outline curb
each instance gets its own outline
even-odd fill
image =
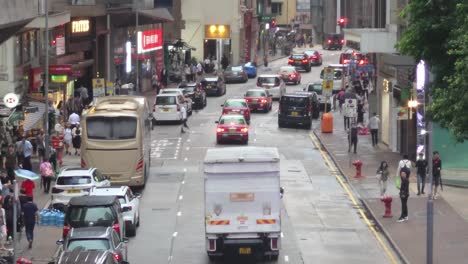
[[[383,233],[385,237],[389,242],[391,246],[395,251],[400,259],[404,264],[410,264],[409,260],[406,258],[401,250],[398,246],[396,242],[392,239],[390,235],[378,219],[381,218],[373,212],[370,207],[365,200],[359,197],[359,199],[366,209],[371,215],[373,220]],[[356,190],[353,185],[350,181],[348,175],[345,174],[344,171],[334,155],[329,150],[323,142],[321,136],[314,130],[312,131],[322,146],[329,155],[332,160],[334,164],[340,172],[345,178],[354,192],[360,194]]]

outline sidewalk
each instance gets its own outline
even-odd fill
[[[366,136],[359,136],[357,154],[348,153],[348,144],[347,135],[344,129],[343,118],[339,112],[334,112],[334,134],[322,134],[319,130],[313,131],[341,171],[348,179],[360,196],[363,203],[369,210],[378,225],[400,255],[405,263],[426,263],[426,208],[428,185],[426,187],[426,195],[416,196],[415,174],[414,169],[411,176],[410,197],[408,202],[409,216],[409,221],[401,223],[396,222],[401,211],[398,193],[394,183],[398,161],[401,159],[400,154],[392,152],[385,146],[381,144],[377,147],[372,147],[370,135]],[[466,251],[468,247],[468,221],[460,216],[456,210],[462,208],[456,208],[467,204],[453,202],[468,199],[468,194],[459,191],[457,198],[452,193],[450,199],[440,198],[434,201],[434,263],[466,263]],[[393,218],[382,218],[384,211],[384,205],[379,199],[380,193],[376,173],[378,167],[383,160],[388,161],[390,172],[387,194],[391,195],[394,199],[392,206]],[[363,164],[363,179],[355,179],[355,169],[351,162],[356,160],[361,160]]]
[[[24,257],[30,260],[35,264],[49,263],[54,255],[57,249],[56,241],[61,238],[62,228],[60,227],[42,226],[36,225],[34,232],[34,243],[32,249],[28,249],[28,242],[25,235],[24,228],[22,233],[19,233],[19,240],[17,245],[16,258]],[[39,210],[48,205],[50,198],[50,194],[45,194],[40,185],[40,181],[37,181],[34,193],[34,202],[38,205]],[[63,163],[62,167],[80,167],[80,156],[63,156]],[[32,160],[33,170],[38,171],[39,164],[37,157],[33,157]]]

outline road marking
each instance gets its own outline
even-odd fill
[[[185,172],[187,172],[187,169],[185,168],[182,170]]]
[[[180,195],[179,198],[179,200],[183,200],[183,195]]]
[[[285,256],[284,257],[285,262],[289,262],[289,258],[287,255]]]
[[[187,152],[189,149],[190,151],[190,147],[186,147]]]
[[[349,189],[346,184],[337,173],[334,173],[335,178],[336,178],[342,187],[346,192],[353,204],[357,209],[364,220],[368,227],[374,235],[385,252],[390,259],[392,263],[398,264],[397,259],[390,250],[384,242],[381,236],[377,232],[364,212],[360,207],[356,200],[356,199]],[[331,171],[335,171],[334,167],[328,156],[322,149],[319,143],[313,134],[309,132],[309,136],[315,146],[319,151],[326,164]]]
[[[177,237],[178,233],[179,232],[174,232],[173,235],[173,237]]]
[[[185,184],[185,181],[180,182],[183,184]]]
[[[283,232],[280,233],[282,239],[284,236]]]
[[[187,161],[188,160],[187,156],[185,159],[184,157],[184,161]]]
[[[182,214],[182,212],[180,210],[177,214],[177,216],[181,216]]]

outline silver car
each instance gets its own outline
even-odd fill
[[[286,92],[286,87],[284,82],[281,78],[280,75],[274,74],[262,74],[264,75],[259,75],[257,78],[257,87],[261,87],[267,90],[268,90],[269,94],[272,95],[272,99],[277,99],[279,100]]]

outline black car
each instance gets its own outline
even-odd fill
[[[213,76],[215,77],[206,77],[202,79],[201,84],[207,95],[212,95],[221,96],[225,94],[226,94],[226,86],[224,81],[221,77],[217,76]]]
[[[308,55],[304,53],[300,53],[302,54],[293,54],[289,57],[288,62],[288,64],[297,68],[299,68],[303,69],[307,72],[310,72],[311,70],[311,63],[310,59]]]
[[[228,83],[235,82],[239,82],[246,83],[248,80],[248,75],[243,65],[238,65],[236,66],[228,66],[224,72],[223,74],[225,82]]]
[[[341,50],[344,44],[344,38],[342,34],[338,34],[330,33],[328,34],[326,34],[325,39],[323,45],[323,49],[328,50],[334,49],[337,50]]]
[[[73,197],[70,201],[66,209],[63,231],[63,238],[66,238],[72,227],[73,228],[90,227],[95,226],[112,227],[119,235],[122,240],[125,236],[125,226],[123,218],[121,205],[119,199],[115,196],[83,196],[79,197]]]
[[[203,109],[207,104],[206,93],[204,89],[200,83],[191,83],[181,82],[183,83],[179,84],[178,88],[183,89],[183,92],[184,96],[189,98],[192,100],[193,108],[199,109]]]
[[[278,116],[278,126],[281,128],[291,124],[296,125],[301,125],[305,128],[310,129],[312,124],[312,118],[318,118],[319,114],[319,105],[317,97],[315,93],[303,92],[298,92],[293,94],[286,94],[282,96],[279,103]]]
[[[111,251],[91,250],[74,250],[72,251],[66,251],[62,252],[57,261],[58,262],[49,262],[49,264],[53,263],[62,264],[119,264],[123,263],[116,259],[114,255]]]

